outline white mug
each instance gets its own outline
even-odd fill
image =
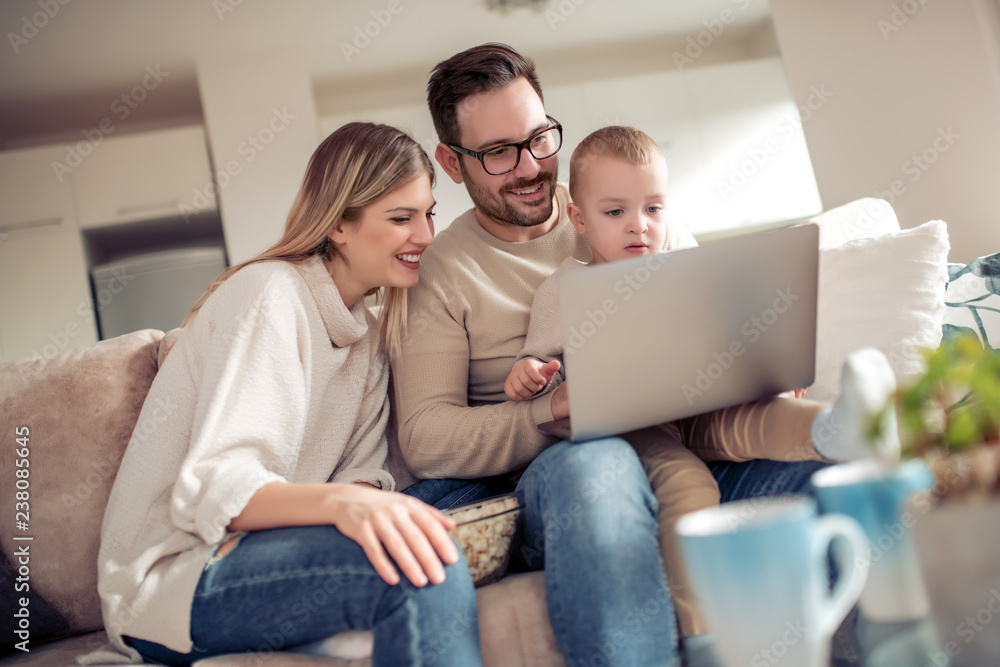
[[[867,549],[867,537],[854,519],[840,515],[818,516],[815,500],[804,496],[772,496],[733,502],[687,514],[676,523],[683,559],[700,608],[728,667],[828,667],[832,636],[861,594],[866,572],[855,564]],[[831,591],[828,558],[832,542],[841,538],[846,548],[836,550],[839,576]]]

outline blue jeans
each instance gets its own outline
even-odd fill
[[[619,437],[574,444],[561,441],[542,452],[527,468],[515,488],[525,502],[524,529],[514,546],[515,557],[526,570],[545,570],[546,599],[550,621],[558,644],[567,664],[573,667],[676,665],[673,607],[667,591],[657,539],[656,503],[640,461],[631,446]],[[442,508],[453,506],[460,497],[466,503],[504,491],[501,478],[482,480],[426,480],[408,488],[405,492]]]
[[[706,464],[719,485],[722,503],[766,495],[787,494],[813,494],[810,479],[813,472],[833,464],[819,461],[793,462],[782,462],[760,459],[742,463],[724,462],[717,462]]]
[[[583,443],[560,442],[546,450],[529,465],[517,486],[526,503],[524,536],[515,547],[515,558],[524,569],[544,569],[549,615],[558,644],[569,666],[677,664],[677,650],[672,605],[662,573],[657,538],[656,503],[641,465],[630,446],[618,438]],[[756,459],[745,463],[717,462],[708,465],[720,488],[722,502],[783,493],[808,493],[810,475],[828,464],[820,462],[787,463]],[[423,480],[403,491],[443,509],[508,491],[500,477],[480,480]]]
[[[347,629],[372,629],[374,637],[372,664],[379,667],[399,665],[481,665],[476,597],[464,557],[446,568],[446,582],[417,589],[403,576],[400,584],[390,587],[376,572],[359,545],[330,525],[273,529],[244,534],[231,552],[207,565],[198,583],[191,610],[192,653],[182,654],[145,640],[125,638],[144,658],[170,665],[188,665],[197,660],[217,654],[251,652],[264,655],[321,640]]]

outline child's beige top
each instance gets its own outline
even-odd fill
[[[559,281],[562,275],[569,271],[586,267],[586,264],[573,258],[568,258],[562,262],[554,273],[541,284],[536,292],[532,305],[529,326],[524,345],[515,362],[519,363],[528,358],[533,358],[543,362],[558,360],[562,365],[564,347],[561,324],[559,292]],[[538,395],[543,395],[551,391],[565,380],[564,367],[561,367],[550,382]]]

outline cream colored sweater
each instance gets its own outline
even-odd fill
[[[509,472],[524,466],[555,440],[539,432],[536,425],[552,419],[549,395],[525,402],[509,402],[502,387],[524,342],[534,290],[568,256],[589,262],[590,252],[586,239],[575,231],[566,216],[568,192],[560,185],[555,192],[560,211],[559,223],[548,234],[527,242],[505,242],[488,233],[478,223],[471,209],[440,233],[422,258],[420,282],[409,290],[408,332],[404,335],[401,358],[393,364],[400,453],[410,473],[417,478],[477,478]]]
[[[120,660],[139,658],[120,638],[124,634],[156,642],[183,653],[191,649],[189,626],[193,593],[212,550],[229,537],[226,527],[260,487],[275,480],[295,483],[366,482],[391,490],[394,481],[385,469],[388,363],[378,347],[374,319],[361,300],[348,309],[318,256],[300,264],[272,261],[247,266],[222,284],[184,331],[151,386],[113,488],[104,518],[99,564],[99,586],[107,631]],[[115,661],[107,652],[88,658],[90,663]]]

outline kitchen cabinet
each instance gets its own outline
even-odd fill
[[[5,360],[36,355],[50,357],[76,347],[96,342],[97,338],[93,306],[84,250],[74,211],[71,186],[67,178],[60,180],[52,165],[64,158],[65,150],[61,147],[46,147],[0,153],[0,359]]]
[[[198,213],[215,210],[217,205],[203,126],[197,125],[131,135],[105,137],[95,144],[91,142],[87,155],[81,155],[70,176],[78,209],[80,228],[89,229],[140,221],[173,218],[191,221]]]

